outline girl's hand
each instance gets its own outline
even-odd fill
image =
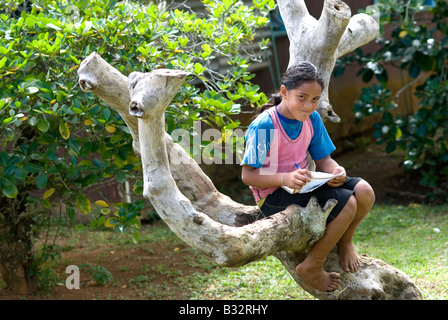
[[[341,173],[343,173],[343,175],[335,178],[327,182],[327,184],[331,187],[337,187],[341,186],[345,183],[347,176],[346,177],[346,172],[344,168],[340,166],[339,166],[335,168],[332,173],[333,175],[337,175]]]
[[[288,187],[294,189],[301,190],[303,186],[307,183],[311,181],[311,173],[306,169],[300,169],[283,175],[283,184]]]

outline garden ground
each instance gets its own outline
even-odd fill
[[[61,258],[59,263],[54,263],[45,268],[44,284],[53,284],[46,293],[33,296],[23,296],[17,295],[2,287],[0,278],[0,300],[17,299],[39,300],[44,299],[56,300],[103,299],[119,300],[154,299],[239,299],[234,289],[207,295],[205,291],[214,292],[214,287],[220,285],[209,279],[205,288],[201,289],[198,279],[217,269],[193,249],[189,247],[169,231],[162,220],[151,224],[145,224],[142,229],[141,241],[137,244],[131,243],[129,235],[116,232],[81,232],[67,230],[57,242],[61,249]],[[371,146],[365,149],[347,152],[337,157],[338,162],[345,166],[349,175],[363,177],[371,183],[375,190],[378,203],[410,205],[416,205],[424,200],[425,191],[399,166],[400,158],[383,152],[381,147]],[[68,290],[64,282],[68,276],[64,271],[68,265],[80,266],[81,289]],[[263,271],[259,271],[261,276],[273,268],[283,269],[282,281],[291,281],[291,286],[296,286],[281,266],[272,267],[276,262],[261,262]],[[236,182],[235,188],[225,188],[225,190],[238,190],[229,194],[234,198],[241,194],[248,195],[247,188]],[[314,299],[305,292],[286,294],[288,299]],[[281,299],[281,296],[264,292],[262,299]],[[242,280],[239,287],[250,287],[251,285]],[[274,281],[265,276],[263,281]],[[235,279],[231,281],[235,286]],[[195,291],[190,289],[196,287]]]

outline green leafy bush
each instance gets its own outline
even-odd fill
[[[136,231],[139,227],[138,215],[143,206],[141,202],[133,204],[120,203],[110,204],[106,195],[99,192],[103,199],[92,203],[90,194],[112,184],[122,184],[131,179],[137,179],[134,191],[141,194],[140,161],[134,154],[128,129],[118,113],[106,106],[95,95],[80,91],[76,71],[82,60],[94,51],[125,75],[135,71],[148,72],[157,68],[174,68],[187,71],[190,75],[167,111],[167,129],[190,128],[195,121],[202,121],[222,129],[235,128],[240,124],[231,117],[238,114],[242,103],[257,105],[267,100],[250,81],[253,76],[248,70],[253,57],[243,52],[244,46],[254,42],[256,29],[268,24],[267,14],[274,1],[254,1],[254,6],[247,6],[236,0],[204,1],[204,14],[194,12],[184,5],[174,8],[161,1],[151,2],[81,0],[77,1],[57,0],[12,1],[0,0],[0,131],[0,175],[1,203],[0,222],[16,223],[21,219],[27,219],[29,225],[34,224],[39,231],[45,213],[51,211],[54,202],[62,206],[72,222],[76,212],[93,215],[92,227],[105,226],[131,230],[136,240]],[[23,204],[19,212],[5,210],[11,202]],[[225,68],[216,69],[216,61],[225,61]]]
[[[357,119],[376,114],[382,115],[380,120],[374,126],[374,136],[379,144],[385,144],[387,152],[393,152],[397,147],[406,151],[406,158],[403,163],[407,169],[414,171],[420,175],[420,184],[434,189],[430,196],[444,195],[448,189],[448,111],[446,107],[448,100],[448,75],[446,66],[448,57],[448,40],[447,36],[448,26],[446,19],[448,12],[448,5],[446,1],[427,1],[421,0],[401,1],[381,0],[376,3],[380,11],[381,25],[392,29],[391,35],[380,37],[377,41],[381,48],[373,54],[365,54],[359,49],[357,55],[341,60],[336,69],[339,75],[344,68],[345,63],[358,61],[362,68],[358,74],[366,83],[376,78],[377,82],[362,90],[360,100],[356,102],[353,110]],[[389,79],[388,68],[398,68],[409,74],[411,80],[410,84],[421,82],[414,93],[419,102],[416,112],[403,114],[397,111],[399,95],[403,90],[393,93],[388,87]]]

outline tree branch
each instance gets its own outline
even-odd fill
[[[140,146],[135,146],[141,152],[144,175],[144,194],[151,202],[161,217],[179,237],[221,266],[239,266],[272,254],[279,258],[299,285],[319,299],[374,299],[380,297],[391,299],[421,299],[421,294],[407,276],[379,260],[362,259],[358,272],[354,274],[345,274],[341,269],[336,252],[327,258],[325,269],[339,271],[342,276],[341,290],[329,293],[314,290],[301,281],[295,273],[295,268],[303,259],[311,247],[325,232],[326,218],[335,204],[335,200],[330,200],[322,210],[314,198],[305,209],[295,205],[289,207],[284,211],[264,219],[258,207],[239,204],[217,191],[210,180],[183,148],[173,142],[171,138],[164,130],[164,111],[182,81],[183,72],[158,70],[150,74],[132,73],[129,81],[125,76],[117,77],[114,71],[108,76],[100,70],[90,70],[86,67],[78,70],[80,81],[85,81],[87,75],[96,80],[94,88],[90,84],[88,89],[99,95],[105,101],[113,101],[112,106],[122,111],[128,108],[117,104],[114,95],[129,97],[130,112],[138,118],[138,126],[130,119],[137,131]],[[128,96],[122,91],[125,83],[130,85]],[[114,82],[108,77],[113,77],[118,80]]]
[[[352,17],[343,35],[342,36],[337,49],[336,57],[339,58],[370,42],[378,36],[380,31],[378,22],[372,17],[366,14],[362,13],[361,14],[357,14]]]
[[[278,3],[279,10],[281,15],[291,44],[295,39],[299,38],[301,33],[305,32],[305,30],[312,27],[315,23],[316,19],[310,15],[306,6],[304,0],[289,0],[285,1],[279,0]],[[301,26],[298,28],[297,28],[299,24]]]
[[[78,70],[79,80],[79,84],[82,90],[86,92],[93,92],[105,102],[119,113],[127,125],[133,138],[133,146],[135,153],[140,154],[139,147],[138,123],[136,118],[131,116],[128,109],[130,100],[128,86],[128,78],[114,68],[95,52],[83,60]]]
[[[379,33],[379,25],[374,19],[364,14],[359,14],[352,17],[350,8],[341,0],[325,0],[323,10],[318,21],[309,14],[303,1],[277,0],[278,4],[290,41],[290,57],[289,66],[293,65],[302,60],[308,61],[316,65],[322,74],[325,82],[325,86],[319,104],[318,110],[323,120],[328,120],[332,122],[340,122],[340,118],[334,111],[329,98],[328,88],[336,60],[341,56],[374,39]]]
[[[169,134],[163,133],[169,159],[170,169],[177,185],[185,196],[197,207],[208,213],[211,218],[226,225],[238,226],[247,224],[264,217],[257,206],[246,206],[235,202],[217,190],[210,179],[180,145],[174,142]],[[129,114],[129,106],[131,101],[128,87],[129,83],[128,77],[123,75],[109,64],[96,53],[92,53],[82,64],[78,71],[79,82],[82,89],[95,94],[118,112],[125,120],[132,134],[134,151],[140,155],[140,148],[138,126],[138,119]],[[110,72],[103,71],[112,69],[116,71]]]
[[[165,111],[171,100],[177,92],[186,74],[180,71],[160,69],[149,73],[142,73],[134,72],[129,76],[131,101],[130,106],[130,114],[138,117],[140,148],[142,159],[144,186],[143,195],[149,199],[154,207],[161,217],[179,237],[192,246],[196,248],[216,263],[223,266],[240,266],[283,250],[306,250],[308,244],[318,240],[325,231],[325,220],[336,202],[331,200],[323,211],[316,201],[312,201],[304,211],[297,206],[292,206],[282,214],[276,216],[270,219],[263,219],[238,228],[229,226],[216,222],[207,215],[197,210],[187,198],[179,190],[171,174],[167,149],[165,145]]]

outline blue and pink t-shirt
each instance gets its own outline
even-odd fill
[[[308,150],[313,160],[319,160],[324,158],[331,154],[336,148],[330,138],[318,112],[313,112],[307,120],[303,122],[286,118],[278,112],[276,107],[273,107],[260,114],[250,125],[246,133],[246,144],[244,157],[241,165],[249,165],[258,168],[262,168],[263,174],[268,174],[288,172],[296,170],[295,162],[302,168],[308,168],[307,153]],[[279,187],[267,188],[261,188],[251,187],[255,200],[258,202],[277,189]]]

